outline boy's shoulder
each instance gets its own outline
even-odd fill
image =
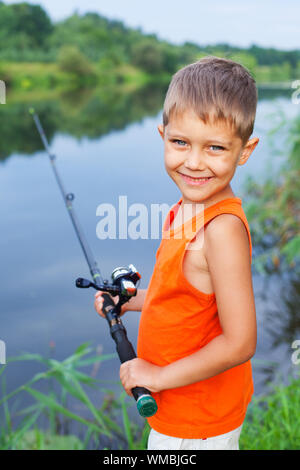
[[[205,255],[206,259],[215,255],[219,256],[221,252],[225,251],[229,254],[237,250],[242,254],[246,251],[250,252],[248,233],[244,222],[239,216],[229,213],[223,213],[212,219],[205,227]]]
[[[242,219],[237,215],[230,213],[223,213],[218,215],[211,220],[205,226],[205,233],[209,234],[213,236],[214,233],[218,234],[224,230],[232,230],[240,228],[244,228],[246,231],[245,225]]]

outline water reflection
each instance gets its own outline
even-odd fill
[[[50,145],[54,135],[58,132],[72,136],[78,139],[85,137],[92,139],[98,138],[115,130],[121,130],[131,123],[140,121],[146,116],[155,116],[161,108],[165,91],[164,87],[151,85],[145,88],[126,93],[121,89],[116,88],[109,90],[100,89],[66,92],[59,95],[58,99],[41,100],[36,98],[28,104],[28,101],[12,103],[0,108],[1,135],[0,144],[0,160],[4,160],[14,153],[31,154],[44,148],[37,133],[31,116],[28,112],[29,106],[33,106],[39,115],[47,134]]]

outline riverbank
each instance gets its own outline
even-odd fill
[[[141,88],[153,83],[167,84],[171,76],[166,73],[156,74],[152,75],[132,65],[124,64],[114,68],[106,69],[98,65],[93,65],[90,70],[86,73],[81,74],[77,71],[69,72],[62,70],[58,63],[0,63],[0,79],[5,82],[8,93],[12,92],[20,94],[25,94],[32,91],[54,91],[52,90],[64,91],[110,86],[126,86],[128,90]]]
[[[55,90],[59,92],[100,87],[113,86],[124,86],[128,91],[144,87],[151,84],[156,84],[167,85],[171,78],[172,74],[166,72],[153,74],[145,71],[133,65],[125,64],[106,68],[98,64],[89,64],[89,68],[83,73],[75,69],[72,71],[64,71],[58,63],[36,63],[20,62],[18,63],[10,62],[0,64],[0,79],[6,83],[7,93],[19,94],[18,96],[26,95],[29,92],[52,92]],[[278,81],[265,81],[257,79],[257,85],[260,90],[291,90],[294,80]]]

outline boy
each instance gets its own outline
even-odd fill
[[[138,337],[137,358],[122,364],[120,370],[121,383],[129,396],[134,386],[144,386],[150,390],[157,402],[158,412],[148,420],[151,427],[148,443],[148,450],[167,449],[237,449],[242,425],[253,391],[253,384],[250,358],[254,355],[256,346],[256,316],[251,273],[252,248],[249,227],[241,205],[241,199],[235,196],[230,185],[237,166],[245,164],[258,142],[258,138],[250,138],[253,130],[257,100],[255,81],[243,66],[230,60],[214,57],[205,57],[196,63],[184,67],[173,76],[164,103],[163,124],[157,127],[164,142],[165,169],[183,195],[169,213],[164,224],[161,243],[156,255],[156,264],[147,290],[140,290],[137,296],[123,306],[122,314],[127,310],[142,311]],[[202,211],[192,218],[186,217],[185,208],[202,204]],[[95,308],[101,315],[102,305],[101,291],[95,295]],[[190,226],[198,223],[197,236]]]

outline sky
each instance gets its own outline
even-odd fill
[[[300,0],[243,0],[143,0],[48,0],[28,0],[28,3],[41,5],[55,22],[70,16],[76,10],[81,14],[89,11],[96,12],[111,19],[122,20],[128,27],[141,28],[144,33],[155,33],[159,38],[178,44],[188,41],[203,45],[221,43],[226,43],[236,46],[247,47],[254,43],[263,47],[272,47],[284,50],[300,49]],[[5,4],[20,3],[14,0],[4,0]]]

